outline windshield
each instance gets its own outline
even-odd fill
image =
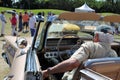
[[[118,29],[120,26],[120,24],[116,22],[109,22],[109,20],[112,21],[111,19],[107,19],[107,17],[105,20],[101,20],[101,16],[99,15],[98,15],[94,17],[94,15],[92,15],[93,17],[88,18],[88,19],[87,21],[87,17],[88,16],[84,17],[80,15],[78,16],[82,18],[75,17],[72,21],[72,17],[71,16],[65,17],[68,15],[63,16],[65,15],[62,15],[63,17],[60,16],[60,18],[67,18],[65,19],[56,19],[55,21],[51,22],[52,23],[48,26],[49,25],[44,25],[41,30],[37,40],[36,43],[36,48],[38,47],[41,51],[42,47],[46,44],[47,39],[59,39],[64,37],[65,38],[73,38],[77,37],[91,40],[93,39],[94,32],[96,31],[100,31],[101,27],[105,27],[105,29],[109,29],[107,28],[111,29],[115,38],[115,40],[119,40],[118,41],[120,40],[118,33],[119,35]],[[71,20],[66,20],[66,19],[70,19]],[[72,13],[75,14],[77,13]],[[84,15],[83,13],[82,15]]]
[[[71,21],[59,21],[61,22],[56,21],[58,22],[53,22],[51,26],[50,26],[48,30],[48,34],[47,38],[60,38],[64,36],[65,35],[69,34],[70,36],[70,34],[73,35],[71,34],[81,37],[79,36],[84,37],[88,37],[92,38],[92,35],[82,32],[82,31],[84,27],[81,23],[80,25],[79,22]],[[93,28],[93,26],[90,27]]]

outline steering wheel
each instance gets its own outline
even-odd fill
[[[60,47],[60,43],[62,42],[63,38],[65,38],[65,37],[73,37],[74,38],[75,37],[75,38],[79,38],[79,42],[81,43],[81,42],[84,42],[80,38],[79,36],[77,36],[76,34],[66,34],[66,35],[64,35],[63,37],[60,38],[57,44],[57,52],[58,52],[58,55],[60,59],[61,59],[62,61],[66,59],[63,59],[62,55],[66,56],[65,58],[69,58],[72,54],[69,54],[69,52],[74,50],[75,51],[74,49],[76,49],[76,46],[78,47],[79,44],[78,44],[78,40],[76,45],[72,47],[70,50],[66,50],[66,54],[60,54],[60,48],[59,47]],[[78,49],[78,48],[77,48]]]
[[[80,37],[77,41],[77,42],[71,49],[71,51],[73,51],[79,48],[80,48],[81,44],[85,43],[84,42]]]

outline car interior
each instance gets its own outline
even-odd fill
[[[88,37],[87,38],[83,37],[79,37],[74,35],[75,34],[62,33],[64,34],[58,33],[56,33],[57,36],[57,34],[61,35],[65,35],[64,36],[60,38],[61,37],[54,38],[53,36],[48,38],[46,38],[44,47],[41,52],[38,51],[37,53],[42,70],[47,69],[47,68],[55,65],[62,61],[67,59],[70,58],[71,55],[79,48],[81,44],[88,41],[92,41],[92,38]],[[120,59],[118,58],[110,60],[108,59],[101,60],[97,62],[97,60],[94,60],[92,61],[97,63],[92,63],[86,66],[86,65],[88,62],[85,63],[84,67],[80,73],[88,76],[90,75],[84,74],[84,70],[87,70],[93,74],[93,73],[98,75],[98,77],[104,78],[106,80],[111,80],[111,79],[115,80],[119,80],[120,74]],[[120,58],[120,42],[115,40],[111,45],[112,49],[114,49],[117,53]],[[65,19],[69,19],[70,20],[74,18],[68,17],[65,16],[70,16],[75,14],[71,13],[69,14],[60,15],[59,18]],[[59,77],[58,74],[53,75],[56,76],[57,76],[58,79],[56,80],[60,80],[60,79],[63,74],[59,74]],[[79,20],[79,18],[77,18],[82,16],[78,14],[79,15],[74,17],[76,18],[73,20]],[[101,18],[97,15],[93,18],[98,19],[99,19]],[[87,14],[82,14],[87,17],[84,18],[88,19]],[[87,32],[86,33],[90,34],[93,32]],[[92,78],[89,80],[97,80]],[[87,80],[89,79],[84,79]],[[93,16],[92,14],[91,16]],[[50,35],[49,33],[48,35]],[[82,18],[81,19],[82,21]],[[107,19],[106,20],[107,22]],[[40,53],[42,54],[39,54]],[[93,64],[95,65],[92,65]]]

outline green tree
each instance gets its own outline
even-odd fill
[[[18,7],[16,8],[31,9],[58,9],[65,10],[74,11],[75,8],[78,7],[82,6],[85,2],[92,8],[96,10],[96,12],[115,12],[120,13],[120,7],[119,3],[120,5],[120,0],[106,0],[105,2],[103,1],[99,1],[99,2],[95,0],[19,0],[19,2],[12,4],[13,3],[11,2],[15,0],[1,0],[3,1],[2,7],[3,6],[13,7],[11,6],[14,5]]]
[[[7,7],[12,7],[12,0],[1,0],[2,2],[2,6]]]

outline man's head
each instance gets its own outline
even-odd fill
[[[106,25],[100,25],[102,26],[98,26],[98,28],[96,32],[94,34],[94,42],[98,42],[111,43],[114,41],[113,31],[112,31],[111,27],[110,27]]]
[[[12,12],[12,16],[15,16],[17,14],[13,13]]]
[[[5,12],[6,11],[1,11],[1,14],[4,14]]]
[[[95,32],[94,38],[94,42],[100,42],[109,43],[109,44],[113,42],[114,40],[114,36],[113,35],[109,33],[99,32]]]

